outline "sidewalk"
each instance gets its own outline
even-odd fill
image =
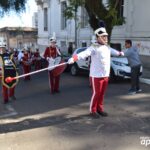
[[[140,79],[141,82],[146,84],[150,84],[150,68],[143,68],[143,74],[141,78]]]

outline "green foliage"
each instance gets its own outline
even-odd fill
[[[65,15],[67,19],[71,19],[74,18],[74,11],[75,11],[73,7],[72,6],[68,6],[64,12],[64,16]]]
[[[79,7],[84,5],[86,0],[69,0],[69,5],[64,12],[65,15],[67,19],[71,19],[75,17],[75,12],[77,12],[78,7]]]
[[[98,29],[98,22],[99,20],[103,20],[105,22],[107,30],[110,36],[111,34],[111,32],[114,25],[120,25],[124,23],[125,22],[125,18],[119,16],[118,10],[118,6],[121,1],[122,0],[108,0],[108,2],[105,6],[103,3],[103,0],[69,0],[69,6],[67,8],[65,12],[65,16],[69,19],[70,19],[74,18],[75,20],[75,15],[74,15],[77,10],[78,7],[82,6],[86,9],[89,16],[89,22],[91,26],[93,29],[94,31],[97,27]]]
[[[106,20],[112,18],[112,26],[116,25],[120,25],[124,22],[124,18],[118,17],[117,12],[115,8],[111,8],[113,9],[110,9],[105,17]]]
[[[9,13],[10,11],[14,11],[18,13],[19,13],[25,10],[25,5],[27,1],[28,0],[0,0],[0,16],[2,16],[6,13]]]

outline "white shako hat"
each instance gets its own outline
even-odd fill
[[[52,37],[48,40],[50,40],[50,42],[56,42],[56,38],[54,37]]]
[[[53,34],[51,38],[49,39],[51,43],[52,42],[56,42],[56,33],[54,31]]]
[[[103,36],[104,35],[108,36],[108,34],[105,28],[105,26],[104,21],[100,20],[99,23],[99,28],[94,31],[95,35],[99,36]]]
[[[0,42],[0,48],[5,48],[6,47],[6,43],[5,43],[1,41]]]

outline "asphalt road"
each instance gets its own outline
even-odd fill
[[[0,104],[0,150],[146,150],[150,148],[150,144],[148,140],[141,144],[141,139],[146,137],[150,140],[150,100],[149,85],[143,84],[141,86],[144,92],[134,95],[126,95],[130,85],[130,81],[119,81],[115,83],[110,83],[105,98],[105,109],[109,114],[109,116],[105,118],[93,119],[89,117],[89,106],[91,94],[91,90],[89,86],[88,75],[82,75],[74,77],[65,72],[61,77],[61,82],[60,87],[61,93],[53,95],[51,95],[49,90],[47,72],[43,72],[32,76],[32,80],[25,82],[21,79],[16,89],[16,95],[17,99],[16,101],[12,101],[7,105]]]

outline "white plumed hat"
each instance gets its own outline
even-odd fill
[[[50,40],[50,42],[56,42],[56,38],[55,37],[51,37]]]
[[[99,26],[98,30],[97,28],[94,33],[98,36],[103,36],[104,35],[108,36],[108,34],[105,28],[105,24],[104,21],[100,20],[99,23],[98,27]]]

